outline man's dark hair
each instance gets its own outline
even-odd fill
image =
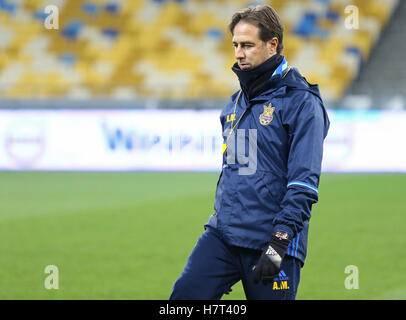
[[[277,13],[273,8],[268,5],[258,5],[258,6],[246,8],[239,11],[234,14],[229,25],[229,29],[232,35],[234,33],[234,29],[238,22],[243,21],[250,22],[256,25],[259,29],[259,38],[264,42],[268,41],[275,37],[278,39],[279,43],[277,49],[277,53],[281,53],[283,49],[283,36],[284,28],[282,23]]]

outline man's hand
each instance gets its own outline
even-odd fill
[[[290,241],[287,233],[280,231],[276,231],[273,235],[267,247],[263,252],[257,264],[253,267],[254,281],[256,284],[261,280],[265,285],[272,282],[273,278],[277,276],[281,269],[282,261],[284,257]]]

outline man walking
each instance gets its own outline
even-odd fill
[[[269,6],[263,5],[241,10],[233,15],[229,28],[233,38],[236,62],[232,69],[239,79],[241,90],[232,95],[220,116],[224,136],[223,155],[223,167],[217,186],[213,213],[205,226],[205,231],[196,244],[181,275],[174,284],[170,299],[220,299],[237,281],[241,280],[247,299],[295,299],[300,278],[300,272],[305,262],[309,223],[312,205],[318,201],[318,192],[324,141],[330,124],[317,85],[310,85],[295,68],[288,66],[285,57],[281,55],[283,48],[283,26],[275,10]],[[249,161],[235,161],[244,157],[248,154]]]

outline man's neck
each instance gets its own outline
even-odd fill
[[[259,95],[262,92],[266,90],[268,81],[272,76],[275,71],[283,60],[283,56],[279,54],[275,54],[267,60],[261,64],[253,68],[248,69],[244,70],[240,69],[237,63],[233,66],[232,70],[235,72],[239,79],[242,90],[246,94],[249,99],[252,99]]]

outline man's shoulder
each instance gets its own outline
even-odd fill
[[[317,84],[310,84],[305,77],[299,71],[296,67],[291,66],[285,77],[280,81],[291,90],[307,90],[311,88],[313,86],[317,86]]]
[[[235,102],[239,95],[240,95],[241,91],[241,90],[242,89],[238,90],[231,95],[229,101],[234,102]]]
[[[286,89],[286,98],[293,100],[308,100],[322,103],[322,100],[318,84],[313,84],[308,82],[306,78],[299,72],[297,68],[291,67],[286,77],[282,80],[284,85]]]
[[[237,100],[237,98],[238,100],[241,92],[241,90],[237,90],[239,91],[234,92],[225,103],[223,109],[228,109],[228,107],[230,104],[234,105]]]

